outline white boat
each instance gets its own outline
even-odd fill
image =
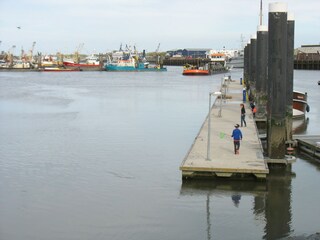
[[[244,56],[239,55],[239,56],[231,58],[229,62],[228,61],[228,65],[233,67],[234,68],[244,68]]]
[[[221,66],[226,67],[227,59],[227,58],[226,54],[222,53],[218,52],[220,53],[213,53],[208,56],[211,62],[213,63],[223,65]]]
[[[99,57],[93,54],[88,57],[86,57],[84,61],[79,61],[81,62],[77,63],[70,59],[66,60],[63,61],[63,65],[67,67],[80,67],[91,68],[95,68],[100,66],[100,62]]]
[[[229,59],[228,66],[235,68],[244,68],[244,38],[241,34],[241,45],[239,49],[235,51],[233,56]]]

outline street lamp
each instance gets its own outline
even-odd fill
[[[209,93],[209,106],[208,123],[208,133],[207,150],[207,156],[206,160],[210,161],[211,160],[210,157],[211,153],[210,148],[211,132],[211,108],[212,110],[211,103],[211,96],[220,96],[220,108],[219,115],[217,116],[221,117],[221,104],[222,100],[221,97],[222,93],[220,92],[213,92]]]

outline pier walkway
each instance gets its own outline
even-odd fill
[[[243,88],[238,81],[228,81],[228,84],[224,84],[226,91],[225,98],[222,96],[221,109],[221,116],[219,116],[220,106],[220,98],[217,98],[212,107],[210,117],[211,121],[210,126],[210,151],[209,158],[207,158],[208,130],[208,115],[204,122],[189,151],[181,164],[180,169],[184,178],[193,177],[250,177],[254,176],[259,179],[265,179],[269,171],[267,164],[264,160],[262,146],[258,136],[256,126],[254,122],[249,104],[245,104],[246,108],[246,117],[247,127],[239,127],[243,135],[243,141],[241,141],[240,154],[235,156],[233,142],[231,135],[235,124],[240,124],[240,105],[242,102],[242,94]]]

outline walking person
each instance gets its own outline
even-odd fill
[[[239,124],[237,124],[234,126],[235,128],[232,133],[231,137],[233,137],[234,147],[234,152],[235,154],[239,154],[240,144],[241,139],[242,141],[242,133],[240,129],[239,128]]]
[[[240,104],[241,110],[241,127],[243,127],[243,122],[245,126],[246,128],[246,119],[245,121],[246,111],[244,105],[245,104]]]

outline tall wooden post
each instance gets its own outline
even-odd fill
[[[254,36],[251,36],[251,40],[250,55],[250,62],[251,66],[250,71],[250,84],[251,86],[255,86],[256,80],[256,63],[257,59],[256,59],[257,39],[256,35],[252,35]]]
[[[249,41],[247,45],[247,49],[248,49],[247,51],[248,55],[247,53],[248,59],[247,57],[248,61],[248,77],[246,81],[247,86],[249,86],[251,81],[251,42]]]
[[[268,66],[267,68],[268,62],[268,27],[266,26],[260,25],[259,27],[258,25],[257,38],[257,64],[256,68],[257,72],[256,77],[256,99],[257,111],[256,118],[260,118],[261,119],[266,117],[267,92],[267,86]]]
[[[286,112],[287,100],[286,96],[287,88],[286,84],[287,80],[287,51],[287,5],[284,3],[277,2],[269,4],[269,17],[268,52],[268,81],[269,85],[268,90],[268,127],[267,131],[268,143],[268,156],[272,159],[282,159],[285,157],[286,149]]]
[[[292,128],[293,106],[293,78],[294,70],[293,72],[294,66],[294,30],[295,26],[294,17],[292,13],[288,13],[287,29],[288,33],[287,38],[287,87],[287,115],[286,113],[287,119],[287,140],[288,142],[292,141]]]
[[[244,49],[244,69],[243,78],[246,84],[248,82],[249,78],[249,55],[248,57],[249,53],[249,45],[246,45]]]

